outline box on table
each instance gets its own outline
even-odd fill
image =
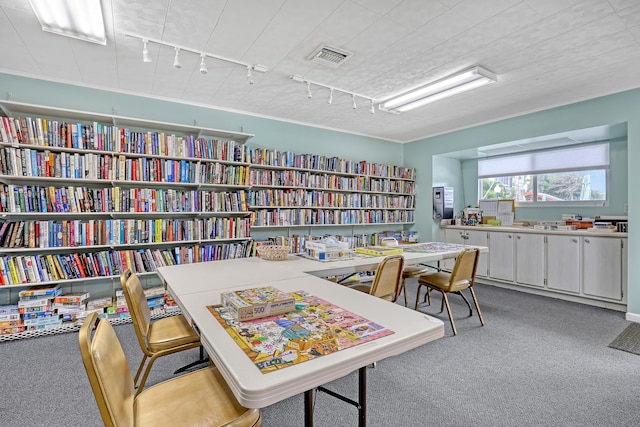
[[[221,293],[221,302],[226,308],[232,312],[239,321],[243,321],[261,318],[288,312],[295,310],[295,302],[293,297],[271,286],[254,288]]]
[[[320,240],[309,240],[305,242],[305,249],[311,249],[324,252],[337,250],[348,251],[349,249],[349,244],[346,242],[335,241],[327,242]]]
[[[398,247],[373,246],[369,246],[365,247],[360,247],[356,248],[356,252],[361,254],[375,256],[386,256],[399,254],[403,254],[403,249]]]
[[[336,250],[322,251],[314,249],[306,249],[306,257],[321,261],[348,259],[353,257],[353,254],[351,250]]]

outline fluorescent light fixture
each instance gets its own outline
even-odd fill
[[[53,33],[99,44],[106,45],[106,33],[101,4],[100,0],[29,0],[32,7],[41,25],[42,30]]]
[[[380,108],[384,110],[400,112],[405,112],[425,105],[432,102],[497,81],[497,76],[493,73],[481,67],[476,66],[429,84],[417,88],[389,99],[381,104]]]

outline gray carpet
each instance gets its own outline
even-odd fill
[[[453,338],[445,313],[437,316],[445,321],[445,337],[401,355],[379,361],[376,368],[368,370],[368,426],[640,426],[640,357],[608,347],[609,343],[629,325],[622,313],[478,284],[476,290],[486,323],[482,328],[477,317],[467,317],[467,308],[458,296],[452,296],[451,301],[459,334]],[[0,344],[0,372],[2,395],[0,402],[0,426],[98,426],[102,424],[79,354],[76,333],[4,343]],[[315,421],[318,427],[357,426],[355,408],[319,392],[316,398]],[[300,427],[303,419],[303,397],[298,395],[263,409],[264,427]],[[148,381],[149,385],[170,377],[174,369],[197,358],[198,351],[194,350],[158,359]],[[133,371],[142,357],[131,324],[115,327]],[[357,390],[357,372],[328,384],[332,390],[355,397]],[[439,297],[434,295],[433,306],[422,306],[421,311],[437,314],[440,306]],[[409,296],[415,296],[415,283],[408,282]]]
[[[635,354],[640,355],[640,324],[636,323],[632,323],[626,327],[623,332],[618,335],[609,345],[609,347],[628,352]]]

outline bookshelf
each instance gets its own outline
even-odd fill
[[[249,176],[250,191],[248,195],[252,229],[315,227],[342,227],[390,225],[395,226],[414,224],[415,200],[415,170],[398,166],[365,162],[355,162],[338,158],[254,148],[251,153],[251,168]]]
[[[87,291],[97,295],[112,295],[119,286],[119,274],[129,267],[149,283],[159,282],[154,272],[159,266],[248,256],[251,250],[250,221],[247,199],[250,151],[245,142],[254,135],[199,127],[97,114],[2,101],[0,123],[0,304],[15,304],[19,291],[35,285],[59,285],[67,291]],[[39,332],[34,328],[15,335],[33,336]],[[66,325],[60,331],[74,330],[74,326]]]
[[[404,167],[258,148],[251,149],[246,142],[253,134],[42,106],[0,100],[0,306],[16,304],[18,293],[34,285],[59,285],[66,292],[90,292],[93,299],[113,296],[120,287],[119,274],[130,267],[149,288],[160,283],[154,270],[163,265],[252,256],[256,246],[251,235],[285,229],[297,233],[284,238],[297,247],[306,239],[314,238],[312,230],[344,230],[345,238],[355,246],[369,245],[383,227],[399,231],[414,223],[415,201],[415,170]],[[32,329],[0,336],[0,341],[78,330],[76,324],[64,324],[61,328]],[[124,318],[111,318],[112,322],[126,322]],[[171,314],[158,312],[155,317]]]

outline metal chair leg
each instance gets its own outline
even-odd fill
[[[473,287],[469,287],[470,291],[479,317],[481,322],[481,325],[484,326],[485,324],[482,313],[481,312]]]
[[[143,389],[150,372],[152,366],[155,361],[159,356],[157,354],[153,356],[152,356],[149,361],[146,367],[140,383],[137,388],[136,395],[137,396]]]
[[[472,309],[470,304],[468,300],[461,291],[456,291],[458,292],[453,292],[461,296],[467,305],[469,309],[469,316],[472,316]]]
[[[401,292],[403,293],[404,297],[404,303],[405,307],[408,307],[407,292],[406,287],[406,283],[404,278],[403,277],[402,283],[402,287]]]
[[[148,356],[145,354],[143,354],[143,357],[138,369],[134,378],[134,384],[137,384],[141,374],[147,358]]]
[[[420,299],[420,293],[422,286],[423,285],[419,284],[418,285],[416,296],[416,300],[414,309],[417,310],[418,310],[419,303]]]
[[[454,335],[457,335],[457,331],[452,314],[448,299],[445,292],[442,292],[443,300],[446,306],[453,332]]]
[[[174,371],[174,374],[176,374],[184,372],[192,368],[205,363],[209,363],[210,359],[209,358],[204,356],[204,349],[201,345],[199,349],[200,350],[199,359],[195,361],[181,367]]]
[[[406,290],[405,279],[403,278],[399,285],[398,290],[393,300],[393,302],[397,302],[398,299],[401,293],[404,294],[404,303],[405,307],[408,307],[407,294]]]

